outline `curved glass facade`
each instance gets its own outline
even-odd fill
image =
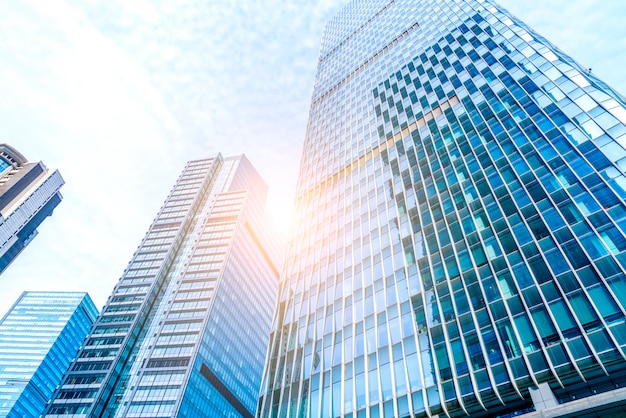
[[[260,416],[326,416],[385,417],[435,414],[480,417],[540,410],[528,390],[548,384],[558,403],[617,388],[625,382],[626,309],[626,110],[623,98],[539,35],[490,0],[391,1],[353,1],[328,23],[322,45],[298,185],[297,212],[272,335],[260,407]]]

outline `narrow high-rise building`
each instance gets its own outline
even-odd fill
[[[623,97],[491,0],[353,0],[328,23],[323,37],[298,185],[295,222],[283,272],[259,409],[261,417],[496,417],[529,413],[529,417],[590,413],[623,417],[626,394],[626,237],[626,104]]]
[[[2,273],[32,239],[37,233],[37,228],[47,216],[51,215],[54,209],[60,202],[62,198],[59,189],[65,183],[57,169],[50,172],[42,162],[30,162],[20,153],[12,147],[6,144],[0,144],[0,273]]]
[[[24,292],[0,321],[0,416],[11,418],[38,418],[43,412],[47,402],[64,375],[99,313],[87,293],[61,292]]]
[[[112,293],[79,353],[47,409],[47,416],[102,417],[250,417],[255,414],[282,261],[281,244],[277,239],[265,207],[266,186],[245,156],[225,158],[189,161]]]

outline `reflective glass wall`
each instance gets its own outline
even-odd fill
[[[535,410],[528,389],[547,383],[560,403],[617,388],[625,382],[626,233],[626,112],[623,98],[535,32],[491,1],[371,1],[351,1],[327,26],[321,50],[299,180],[296,219],[281,287],[260,405],[260,416],[399,416],[436,414],[487,416]]]
[[[24,292],[0,322],[0,416],[12,418],[39,417],[43,411],[47,402],[73,359],[95,320],[98,313],[89,295],[85,293],[61,292]]]

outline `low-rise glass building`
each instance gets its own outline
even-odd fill
[[[74,358],[96,318],[98,313],[96,308],[88,294],[69,292],[24,292],[0,321],[0,416],[12,418],[38,417],[42,414],[47,402]]]

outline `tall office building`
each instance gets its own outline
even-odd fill
[[[24,292],[0,321],[0,416],[11,418],[38,418],[44,410],[46,403],[59,383],[95,320],[98,312],[88,294],[69,292]]]
[[[255,414],[273,311],[275,305],[282,254],[265,207],[266,185],[244,156],[227,158],[219,157],[194,161],[187,164],[107,302],[78,355],[48,407],[46,416],[125,417],[250,417]]]
[[[626,238],[626,111],[623,97],[491,0],[354,0],[329,21],[323,37],[297,191],[295,226],[286,258],[259,408],[262,417],[502,416],[542,410],[558,416],[558,403],[566,403],[569,412],[586,408],[623,417],[626,379]]]
[[[50,172],[42,162],[30,162],[20,153],[12,147],[6,144],[0,144],[0,273],[4,271],[7,267],[33,238],[37,233],[36,229],[46,217],[51,215],[54,209],[60,202],[62,197],[59,191],[64,182],[60,174],[57,170]]]

